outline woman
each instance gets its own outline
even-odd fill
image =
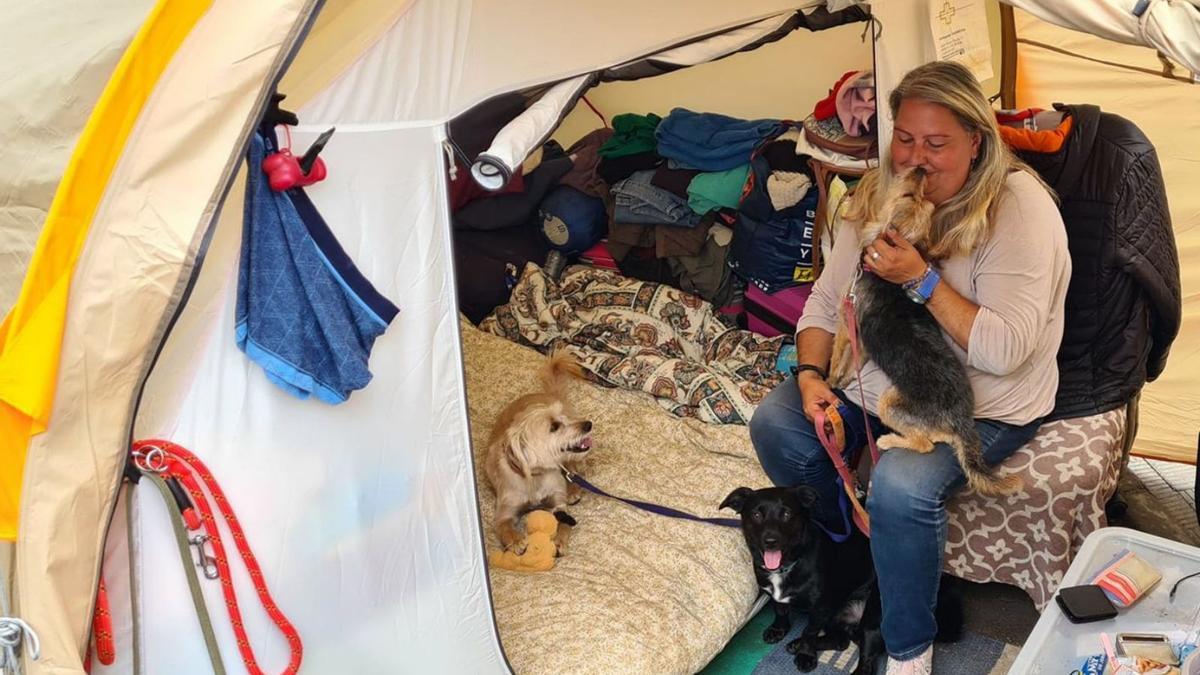
[[[925,257],[893,231],[859,251],[855,231],[858,222],[874,218],[888,176],[881,169],[864,176],[797,328],[798,373],[771,392],[750,421],[751,437],[765,471],[777,485],[807,484],[821,492],[821,518],[829,528],[842,529],[835,469],[814,434],[812,416],[827,405],[845,404],[847,433],[870,423],[877,435],[884,429],[875,415],[877,399],[889,384],[874,362],[864,363],[860,374],[867,415],[859,408],[858,381],[837,392],[826,381],[839,304],[860,262],[888,282],[914,285],[966,368],[975,396],[975,415],[987,463],[1000,463],[1035,435],[1042,418],[1053,408],[1058,380],[1056,353],[1062,337],[1064,304],[1070,268],[1065,229],[1049,189],[1001,141],[993,113],[976,80],[964,66],[938,61],[912,70],[888,98],[895,124],[890,147],[890,174],[920,166],[927,171],[927,196],[936,206],[933,243]],[[947,530],[946,499],[964,487],[965,477],[950,446],[938,443],[929,455],[898,449],[886,451],[874,470],[866,507],[871,518],[871,544],[882,596],[884,638],[889,654],[888,673],[929,673],[936,626],[934,611]]]

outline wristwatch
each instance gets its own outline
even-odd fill
[[[920,304],[924,304],[928,302],[941,278],[940,275],[932,265],[927,264],[925,272],[919,277],[903,284],[904,289],[908,298],[914,302]]]

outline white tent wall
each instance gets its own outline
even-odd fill
[[[864,35],[866,23],[854,23],[814,33],[801,28],[776,42],[717,61],[642,80],[602,83],[587,93],[587,98],[611,121],[611,116],[625,112],[666,114],[676,105],[698,111],[711,111],[749,119],[768,117],[803,119],[843,73],[849,70],[872,68],[873,57],[870,33]],[[579,104],[563,121],[553,138],[566,147],[603,123],[586,105]],[[988,0],[986,6],[993,53],[993,71],[998,75],[982,83],[985,94],[991,95],[999,90],[1000,56],[1000,31],[999,2]],[[919,29],[919,23],[911,23],[910,31]]]
[[[339,120],[343,123],[388,123],[402,121],[445,121],[496,95],[557,81],[618,64],[703,36],[790,10],[824,4],[816,0],[773,0],[754,3],[751,8],[718,0],[658,2],[649,3],[638,0],[616,0],[594,5],[528,0],[506,3],[460,1],[456,2],[415,2],[400,22],[330,87],[326,95],[304,107],[306,120]],[[357,92],[368,86],[374,91],[368,102]]]
[[[297,399],[279,389],[235,346],[233,335],[243,205],[234,197],[227,202],[195,291],[150,379],[135,436],[168,438],[194,451],[221,481],[261,562],[274,597],[305,639],[305,671],[328,672],[493,672],[503,667],[491,615],[465,413],[457,319],[453,301],[439,127],[340,127],[323,155],[331,177],[307,190],[356,266],[402,311],[371,352],[372,383],[339,406]],[[147,485],[140,489],[141,576],[145,672],[186,672],[207,658],[197,630],[172,639],[169,649],[158,626],[192,625],[191,606],[160,497]],[[240,575],[237,586],[248,630],[268,671],[287,662],[286,644],[258,607],[247,577]],[[219,585],[205,584],[205,594],[227,662],[236,660],[236,643],[225,619]],[[292,132],[297,147],[306,147],[321,129],[305,126]],[[124,548],[124,541],[113,535],[109,547]]]
[[[654,113],[664,116],[675,106],[697,111],[714,112],[750,119],[769,117],[803,119],[841,74],[849,70],[871,68],[872,51],[869,34],[865,42],[859,40],[867,24],[853,23],[814,33],[802,28],[773,43],[719,60],[645,79],[602,83],[586,93],[587,98],[611,122],[612,116],[623,113]],[[563,121],[553,137],[565,147],[603,124],[592,110],[580,102]]]
[[[53,2],[5,2],[0,32],[0,152],[0,268],[0,313],[6,313],[16,300],[27,265],[59,181],[79,135],[119,58],[154,3],[150,0],[111,0],[104,2],[73,3],[68,12]]]
[[[1116,43],[1046,23],[1020,10],[1014,10],[1019,46],[1017,106],[1049,107],[1054,102],[1096,105],[1135,122],[1155,146],[1162,169],[1180,260],[1183,301],[1183,322],[1163,375],[1144,389],[1140,403],[1140,423],[1133,453],[1178,461],[1195,462],[1197,422],[1200,417],[1200,189],[1200,115],[1200,86],[1158,76],[1161,66],[1153,49]],[[1149,74],[1062,54],[1032,42],[1091,58],[1151,70]]]

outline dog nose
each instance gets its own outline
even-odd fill
[[[780,541],[777,536],[772,534],[768,534],[763,536],[762,543],[764,548],[769,549],[775,549]]]
[[[589,420],[585,420],[581,425],[582,430],[586,433],[591,431],[592,427],[592,422]]]

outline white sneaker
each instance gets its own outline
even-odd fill
[[[933,649],[931,645],[927,650],[918,656],[912,659],[903,661],[898,660],[889,656],[886,672],[886,675],[931,675],[932,671],[932,655]]]

